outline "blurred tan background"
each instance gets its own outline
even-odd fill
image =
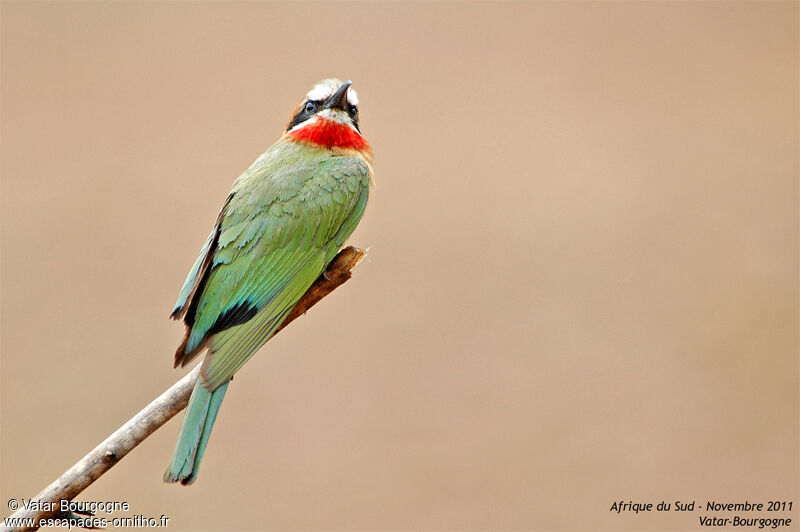
[[[32,496],[183,374],[170,367],[183,328],[166,317],[233,180],[280,134],[294,105],[317,80],[330,76],[352,79],[361,99],[362,130],[375,147],[378,187],[352,243],[372,250],[351,281],[270,343],[238,375],[225,400],[197,483],[189,489],[160,483],[180,426],[174,419],[83,494],[80,501],[129,501],[132,515],[169,516],[172,530],[218,529],[443,530],[698,529],[701,512],[619,516],[609,511],[612,502],[794,500],[798,497],[798,3],[404,3],[88,3],[2,3],[2,517],[7,499]]]

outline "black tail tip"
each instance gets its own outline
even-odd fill
[[[196,475],[185,475],[175,474],[169,470],[164,474],[163,479],[164,483],[179,483],[182,485],[187,486],[193,484],[196,479]]]

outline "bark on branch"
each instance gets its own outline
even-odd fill
[[[60,501],[73,499],[118,462],[151,434],[186,407],[200,368],[198,364],[194,369],[129,420],[35,497],[35,503],[26,508],[22,507],[2,522],[4,531],[25,531],[38,529],[40,520],[59,516]],[[297,303],[276,334],[286,326],[351,277],[351,271],[365,255],[366,251],[351,247],[347,247],[339,252],[327,268],[325,274],[321,275]]]

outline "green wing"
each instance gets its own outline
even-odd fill
[[[284,163],[275,168],[260,159],[238,180],[201,255],[190,273],[173,314],[184,315],[188,333],[176,356],[176,363],[186,363],[206,346],[210,349],[201,373],[207,386],[212,391],[228,380],[271,336],[303,294],[319,275],[357,225],[365,209],[369,186],[369,175],[365,162],[358,157],[332,157],[327,154],[291,158],[291,153],[280,158]]]

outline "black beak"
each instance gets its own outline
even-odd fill
[[[347,102],[347,92],[352,82],[348,79],[338,88],[334,94],[327,99],[324,106],[325,109],[339,109],[347,112],[348,105]]]

